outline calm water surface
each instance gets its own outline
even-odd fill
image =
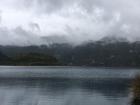
[[[130,91],[130,85],[132,80],[136,75],[140,74],[140,70],[138,69],[121,69],[105,68],[101,68],[79,67],[11,67],[1,66],[0,69],[0,105],[130,105],[130,100],[131,96]]]

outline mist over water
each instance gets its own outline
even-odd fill
[[[55,105],[108,105],[130,105],[131,99],[131,93],[130,89],[132,80],[136,75],[140,73],[138,69],[124,69],[102,68],[97,68],[69,67],[20,67],[6,67],[2,66],[4,67],[0,67],[0,101],[1,101],[0,105]]]

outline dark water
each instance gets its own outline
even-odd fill
[[[96,68],[74,67],[6,67],[2,66],[4,67],[0,67],[0,105],[130,105],[131,94],[130,93],[130,85],[133,78],[138,74],[140,74],[140,70],[136,69],[123,69],[101,68]]]

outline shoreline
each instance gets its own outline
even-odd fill
[[[0,65],[0,67],[75,67],[82,68],[80,67],[85,68],[104,68],[109,69],[113,68],[116,69],[114,68],[119,69],[140,69],[140,67],[135,67],[129,66],[131,67],[127,66],[90,66],[80,65],[82,66],[76,65],[78,66],[74,65]]]

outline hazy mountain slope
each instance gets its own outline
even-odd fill
[[[57,59],[59,63],[56,64],[60,65],[59,64],[65,65],[84,66],[117,66],[115,67],[127,66],[140,67],[140,42],[135,42],[131,43],[124,39],[110,38],[105,38],[99,41],[95,42],[93,42],[91,41],[77,46],[73,46],[69,44],[53,44],[49,45],[33,46],[18,47],[16,46],[0,46],[1,51],[6,55],[13,59],[14,57],[15,59],[16,55],[22,54],[27,55],[31,53],[35,53],[43,56],[41,58],[46,54],[56,58]],[[1,59],[3,58],[2,56]]]

